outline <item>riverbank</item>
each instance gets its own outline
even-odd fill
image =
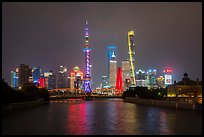
[[[74,95],[72,96],[50,96],[50,100],[63,99],[82,99],[88,96],[82,95],[78,96]],[[107,96],[101,95],[97,96],[93,95],[90,97],[95,98],[122,98],[122,96]]]
[[[201,104],[197,104],[182,102],[170,101],[160,100],[144,99],[139,98],[135,97],[125,97],[124,100],[124,102],[128,102],[132,103],[143,104],[157,106],[161,107],[174,108],[178,109],[191,110],[195,110],[202,111],[202,106]]]
[[[2,105],[2,113],[3,115],[7,115],[12,113],[17,112],[21,110],[22,110],[35,107],[46,104],[47,104],[49,103],[43,100],[39,100],[37,101],[25,102],[15,103],[11,103],[7,105]]]

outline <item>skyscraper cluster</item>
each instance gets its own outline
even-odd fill
[[[21,88],[23,85],[27,84],[32,83],[38,86],[40,86],[47,89],[54,89],[55,87],[55,76],[53,72],[51,71],[42,73],[40,68],[38,67],[34,67],[32,68],[28,65],[24,64],[20,64],[20,66],[16,68],[15,67],[15,71],[11,71],[11,87],[15,88],[16,89]]]
[[[122,61],[122,73],[117,74],[117,69],[121,68],[117,66],[117,58],[116,45],[110,45],[107,47],[108,51],[108,76],[105,80],[105,76],[102,76],[102,83],[100,87],[105,88],[109,87],[118,89],[118,87],[119,79],[122,78],[122,90],[126,90],[130,87],[136,87],[136,86],[152,88],[156,88],[160,87],[163,88],[168,85],[173,83],[172,82],[172,78],[171,69],[165,69],[164,71],[165,73],[161,76],[157,77],[157,71],[154,69],[149,69],[148,71],[140,70],[142,69],[136,70],[135,67],[135,50],[134,35],[135,35],[133,30],[129,30],[127,34],[127,42],[128,54],[129,58],[125,60]]]
[[[127,33],[127,44],[126,46],[128,50],[128,59],[122,60],[122,67],[117,65],[117,51],[116,45],[110,45],[107,47],[108,51],[108,74],[102,76],[102,80],[101,85],[102,88],[113,88],[117,90],[126,90],[130,87],[134,87],[138,86],[151,88],[160,87],[164,87],[172,84],[172,69],[165,69],[162,76],[157,77],[157,72],[155,69],[146,71],[140,69],[136,71],[135,54],[135,49],[134,36],[135,34],[133,30],[129,30]],[[83,50],[85,54],[85,74],[80,70],[78,66],[74,66],[70,74],[68,71],[67,67],[60,65],[57,75],[51,71],[49,71],[42,73],[40,67],[36,67],[30,68],[29,65],[22,64],[18,67],[11,71],[11,87],[18,88],[27,83],[32,83],[41,87],[45,88],[49,90],[59,88],[83,89],[87,94],[92,92],[91,86],[92,82],[92,78],[91,73],[92,66],[90,62],[90,57],[91,45],[89,44],[88,23],[86,20],[85,35],[85,43],[83,46]]]

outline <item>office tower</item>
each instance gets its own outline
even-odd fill
[[[18,82],[19,72],[18,74],[19,70],[20,69],[16,68],[15,71],[11,71],[11,87],[15,88],[16,90],[18,87]]]
[[[152,88],[156,87],[156,70],[151,70],[151,69],[147,71],[147,76],[148,84],[148,88]]]
[[[34,67],[32,70],[33,83],[38,84],[38,79],[40,78],[41,70],[39,67]]]
[[[65,84],[66,79],[68,76],[67,68],[61,65],[59,69],[57,83],[57,88],[66,88],[66,82]]]
[[[107,88],[108,86],[108,80],[107,76],[103,75],[102,78],[101,87],[103,88]]]
[[[84,74],[83,73],[78,66],[74,66],[73,69],[72,73],[71,71],[70,80],[70,88],[73,89],[82,89],[83,79]]]
[[[111,87],[115,87],[116,83],[116,79],[117,65],[116,57],[114,53],[114,51],[113,51],[110,61],[110,68],[109,77],[110,85]]]
[[[23,86],[24,84],[28,84],[29,82],[29,77],[32,75],[31,70],[29,67],[29,65],[21,64],[20,63],[19,72],[19,86]]]
[[[131,67],[130,68],[130,72],[132,80],[132,87],[136,87],[136,83],[135,70],[135,51],[134,36],[134,31],[130,30],[128,32],[128,43],[129,57]]]
[[[129,60],[123,60],[122,63],[122,75],[123,89],[128,89],[130,85],[127,83],[126,83],[129,78],[130,80],[130,64]]]
[[[88,26],[88,22],[86,21],[85,36],[86,40],[84,46],[83,45],[83,50],[85,54],[85,69],[86,67],[85,71],[86,69],[85,73],[85,77],[82,79],[84,80],[83,87],[84,92],[88,94],[92,92],[90,85],[91,78],[90,71],[90,58],[91,44],[90,46],[89,41]]]
[[[74,89],[74,85],[75,77],[75,73],[73,72],[71,72],[70,77],[70,88],[73,89]]]
[[[118,66],[117,72],[116,85],[116,93],[119,92],[117,93],[121,93],[123,89],[122,86],[123,88],[122,77],[122,69],[119,67]]]
[[[44,80],[45,84],[44,87],[49,90],[55,89],[55,76],[53,72],[52,71],[52,70],[48,72],[44,72]]]
[[[136,86],[143,87],[148,87],[148,84],[147,75],[144,70],[138,69],[140,70],[136,71],[136,78],[137,76],[136,82]]]
[[[114,45],[110,45],[107,47],[108,57],[108,78],[107,76],[108,80],[108,84],[110,87],[110,61],[112,57],[113,52],[116,56],[116,46]]]

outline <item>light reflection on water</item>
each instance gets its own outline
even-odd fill
[[[139,105],[132,103],[123,102],[123,99],[118,99],[111,98],[107,99],[96,99],[88,101],[79,99],[75,99],[53,102],[48,105],[38,107],[21,112],[15,114],[7,117],[3,118],[2,125],[2,134],[41,134],[78,135],[146,135],[156,135],[183,134],[202,134],[202,113],[198,113],[190,111],[179,110],[162,108],[149,106],[145,105]]]

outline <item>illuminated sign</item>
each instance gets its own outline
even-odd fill
[[[165,68],[164,73],[171,73],[173,71],[170,69],[166,69]]]
[[[165,85],[169,85],[172,84],[172,75],[170,75],[166,74],[165,77]]]

